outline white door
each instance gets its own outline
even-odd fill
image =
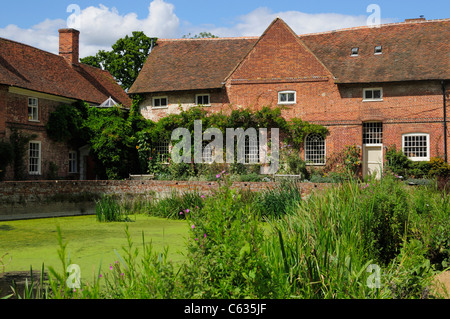
[[[379,179],[381,178],[383,169],[383,145],[364,145],[363,150],[363,171],[364,177],[376,174],[376,178]]]

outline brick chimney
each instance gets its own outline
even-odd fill
[[[79,37],[80,31],[73,29],[59,29],[59,55],[65,58],[68,63],[73,64],[79,64]]]
[[[413,22],[426,21],[426,17],[425,19],[422,15],[420,18],[417,18],[405,19],[405,22],[409,22],[411,23]]]

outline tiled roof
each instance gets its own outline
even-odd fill
[[[111,96],[115,100],[119,102],[126,107],[131,107],[131,101],[125,92],[116,82],[109,72],[83,64],[73,65],[69,65],[63,57],[20,43],[6,39],[0,38],[0,84],[22,88],[63,97],[80,100],[91,103],[97,104],[101,104]]]
[[[420,80],[450,79],[450,19],[439,20],[419,21],[390,24],[377,27],[362,27],[332,32],[300,36],[301,39],[327,67],[334,74],[336,83],[357,83]],[[351,56],[351,50],[354,46],[359,48],[359,56]],[[375,46],[382,45],[382,54],[374,54]]]
[[[258,38],[223,38],[201,39],[166,40],[158,40],[157,44],[150,54],[136,81],[128,92],[130,93],[159,92],[163,91],[222,88],[224,80],[234,68],[238,64],[254,45]]]
[[[413,21],[383,25],[376,27],[362,27],[298,36],[301,40],[330,71],[338,83],[382,82],[439,79],[450,79],[450,18],[441,20]],[[158,40],[157,45],[151,53],[138,78],[128,93],[160,92],[215,88],[223,87],[223,82],[253,47],[259,37],[249,38],[197,39]],[[374,54],[374,48],[381,44],[383,52],[380,56]],[[359,56],[351,57],[351,50],[354,46],[359,48]]]

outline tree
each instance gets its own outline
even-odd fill
[[[183,37],[181,38],[188,39],[193,39],[210,38],[218,38],[218,37],[214,35],[209,32],[200,32],[197,36],[197,34],[193,36],[192,37],[191,33],[187,34],[188,35],[183,35]]]
[[[143,66],[151,50],[152,46],[156,43],[157,39],[148,37],[141,31],[132,32],[132,37],[127,35],[123,38],[119,39],[112,47],[111,51],[100,50],[95,56],[89,56],[79,60],[83,63],[109,71],[112,75],[122,87],[124,90],[128,90],[132,86]]]

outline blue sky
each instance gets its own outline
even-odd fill
[[[69,26],[77,27],[81,32],[81,56],[94,54],[100,49],[108,49],[119,38],[136,30],[142,30],[149,36],[155,36],[165,38],[178,38],[189,33],[194,34],[205,31],[221,36],[259,36],[277,15],[285,20],[298,34],[324,31],[355,26],[366,25],[371,12],[367,12],[368,5],[374,4],[378,6],[382,23],[399,22],[409,18],[416,18],[423,14],[428,19],[449,18],[450,1],[446,0],[344,0],[340,1],[322,0],[230,0],[226,1],[204,0],[136,0],[132,1],[106,0],[99,1],[75,0],[47,0],[35,1],[15,0],[2,3],[2,9],[0,13],[0,36],[28,44],[52,52],[56,53],[58,44],[58,29]],[[67,10],[72,3],[76,10]]]

